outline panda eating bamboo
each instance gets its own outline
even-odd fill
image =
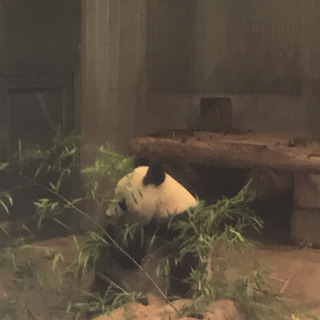
[[[116,248],[111,248],[110,255],[117,270],[133,270],[137,268],[136,263],[143,265],[144,260],[148,254],[158,251],[177,236],[176,231],[171,229],[170,226],[172,219],[187,217],[187,210],[196,206],[198,202],[185,187],[164,171],[161,165],[157,163],[149,166],[141,166],[136,168],[130,173],[119,180],[115,189],[116,206],[107,210],[106,214],[115,221],[108,226],[107,231],[110,236],[115,239],[117,243],[122,243],[123,248],[134,260],[134,262]],[[194,258],[186,255],[186,259],[178,264],[171,265],[169,274],[170,294],[176,294],[183,295],[183,291],[187,290],[184,278],[188,277],[192,267],[197,263]],[[124,246],[123,239],[123,227],[130,225],[136,224],[141,228],[139,232],[129,239]],[[111,268],[106,272],[109,276]],[[164,250],[162,257],[166,254]]]

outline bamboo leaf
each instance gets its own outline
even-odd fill
[[[5,170],[9,165],[9,163],[7,162],[0,162],[0,171],[3,170]]]

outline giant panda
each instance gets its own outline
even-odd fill
[[[118,202],[118,206],[106,211],[107,216],[120,216],[123,214],[129,214],[132,219],[144,223],[152,221],[164,222],[174,215],[180,214],[197,205],[197,200],[192,196],[190,192],[177,181],[163,170],[162,166],[158,162],[148,166],[141,166],[136,168],[130,173],[122,178],[117,184],[115,191],[115,197]]]
[[[141,240],[141,233],[132,239],[124,248],[134,259],[137,263],[142,264],[145,258],[152,250],[159,249],[164,242],[172,240],[176,235],[168,226],[172,218],[185,216],[188,209],[197,206],[198,201],[185,187],[164,171],[162,165],[158,163],[154,163],[148,166],[141,166],[136,168],[131,172],[119,180],[115,189],[115,193],[116,205],[106,211],[106,215],[114,222],[109,224],[107,232],[120,244],[122,236],[121,229],[125,224],[132,223],[137,223],[141,226],[143,235],[143,240]],[[187,289],[179,284],[179,277],[186,277],[192,266],[185,268],[178,266],[172,266],[170,288],[177,288],[169,294],[181,294],[181,292]],[[132,270],[138,267],[116,248],[111,249],[111,257],[121,270]],[[151,240],[153,244],[153,249],[150,249]]]

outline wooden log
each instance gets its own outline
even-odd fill
[[[139,157],[154,158],[161,160],[180,161],[197,165],[223,167],[247,168],[258,167],[265,167],[275,169],[315,172],[319,172],[320,168],[320,157],[310,157],[307,151],[295,149],[270,146],[262,141],[258,142],[242,139],[235,140],[220,134],[215,134],[214,138],[209,141],[204,141],[194,137],[182,140],[163,138],[141,137],[134,138],[131,143],[131,153]]]

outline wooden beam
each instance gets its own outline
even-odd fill
[[[181,161],[197,165],[223,167],[251,168],[254,167],[266,167],[276,169],[316,172],[320,173],[320,144],[309,146],[296,146],[291,142],[295,140],[280,137],[277,140],[275,137],[269,138],[268,135],[258,135],[255,140],[254,136],[240,135],[226,135],[215,133],[210,133],[210,138],[205,139],[198,136],[192,136],[181,138],[165,138],[143,137],[134,138],[131,143],[131,153],[139,157],[156,158],[160,160]]]

